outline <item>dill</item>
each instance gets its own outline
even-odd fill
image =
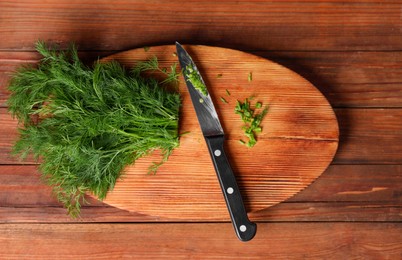
[[[257,142],[256,135],[262,131],[261,123],[268,111],[267,106],[259,113],[255,113],[255,109],[258,109],[262,107],[262,103],[258,102],[255,104],[254,109],[251,106],[250,100],[253,98],[246,98],[244,102],[241,102],[237,100],[235,108],[235,114],[239,114],[244,124],[242,128],[246,137],[248,138],[248,143],[242,140],[238,141],[243,144],[247,145],[247,147],[253,147]]]
[[[252,72],[249,72],[248,75],[248,82],[251,82],[253,78]]]
[[[37,42],[36,49],[43,57],[37,68],[31,67],[23,67],[17,70],[10,81],[9,90],[11,94],[7,102],[9,111],[20,123],[20,136],[13,148],[13,152],[24,158],[31,153],[36,159],[40,159],[40,171],[46,183],[52,186],[56,197],[67,209],[69,214],[74,217],[78,216],[86,193],[91,193],[102,200],[113,187],[127,165],[132,164],[139,158],[158,149],[162,151],[163,157],[160,162],[150,166],[150,171],[156,171],[160,164],[166,161],[173,150],[179,145],[178,124],[181,101],[178,92],[170,92],[161,86],[161,82],[155,78],[142,76],[141,72],[148,70],[156,70],[165,74],[167,78],[162,83],[167,83],[177,80],[176,68],[173,64],[170,72],[160,69],[156,58],[138,64],[132,71],[128,72],[118,63],[114,61],[105,63],[98,61],[91,68],[84,65],[79,59],[76,48],[72,46],[66,51],[57,51],[48,47],[42,42]]]
[[[187,77],[187,81],[188,81],[193,85],[195,89],[199,91],[202,95],[207,96],[208,94],[207,88],[206,87],[201,78],[197,70],[190,65],[187,65],[184,71],[184,72]]]

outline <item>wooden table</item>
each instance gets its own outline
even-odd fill
[[[30,0],[14,1],[2,0],[0,4],[0,220],[0,259],[110,259],[131,258],[214,259],[218,258],[249,259],[402,259],[402,15],[402,2],[361,0],[352,2],[338,1],[134,1],[88,1],[64,0],[36,1]],[[340,130],[339,148],[332,164],[316,182],[287,201],[252,215],[258,223],[258,234],[251,242],[245,243],[238,241],[229,222],[220,220],[196,221],[191,219],[175,221],[123,211],[94,200],[82,210],[82,219],[72,221],[52,195],[50,189],[41,182],[35,165],[18,161],[9,155],[12,143],[17,136],[16,123],[7,112],[6,102],[9,73],[21,64],[34,63],[40,58],[34,51],[34,43],[38,39],[56,43],[65,48],[72,41],[78,45],[81,57],[88,61],[124,50],[146,46],[173,44],[176,40],[188,44],[199,44],[232,48],[255,54],[282,64],[308,79],[324,94],[334,108],[339,122]]]

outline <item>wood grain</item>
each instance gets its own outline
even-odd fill
[[[139,0],[135,1],[121,0],[111,2],[103,1],[84,2],[77,0],[58,0],[42,1],[28,0],[18,1],[2,0],[0,4],[1,15],[0,34],[2,38],[0,50],[13,50],[32,49],[32,43],[39,39],[57,42],[65,46],[72,41],[78,43],[81,49],[96,50],[124,50],[149,45],[172,44],[177,40],[183,43],[201,44],[251,50],[295,50],[299,51],[324,50],[338,50],[342,51],[357,50],[400,50],[402,39],[400,32],[401,25],[399,1],[355,1],[347,2],[339,0],[333,1],[243,1],[239,2],[227,1],[147,1]]]
[[[21,258],[28,259],[122,259],[130,258],[147,259],[262,259],[341,259],[345,257],[356,259],[399,259],[402,255],[402,249],[401,238],[402,226],[397,223],[259,223],[259,232],[253,240],[247,243],[239,242],[233,233],[231,224],[189,224],[181,223],[179,224],[69,224],[6,224],[0,225],[0,257],[7,259]]]
[[[264,210],[251,213],[250,218],[258,223],[265,222],[279,222],[283,223],[287,222],[291,223],[298,222],[310,223],[321,222],[331,223],[334,222],[370,222],[374,223],[379,222],[401,222],[402,208],[399,202],[383,202],[385,201],[371,202],[357,201],[355,202],[283,202]],[[175,220],[130,212],[106,205],[102,206],[83,206],[80,219],[73,219],[66,214],[66,210],[60,206],[56,206],[34,205],[14,206],[8,206],[0,207],[0,223],[78,223],[82,224],[93,223],[206,223],[215,222],[222,223],[228,221],[224,219],[215,219],[203,220],[195,219]]]
[[[342,118],[339,122],[340,132],[340,139],[343,145],[340,145],[336,155],[337,163],[348,164],[374,164],[378,163],[391,164],[402,164],[402,146],[399,140],[402,140],[402,109],[380,109],[342,109],[336,110],[337,117]],[[383,125],[386,121],[387,126]]]
[[[402,165],[366,165],[359,164],[355,165],[331,165],[323,175],[307,189],[293,197],[289,202],[367,202],[390,202],[396,205],[402,201]]]
[[[402,52],[397,51],[387,52],[372,51],[368,52],[357,51],[339,52],[273,52],[256,52],[256,54],[278,62],[283,65],[297,72],[310,81],[324,94],[333,107],[342,108],[369,108],[390,107],[401,108],[402,100],[402,92],[400,88],[402,81]]]

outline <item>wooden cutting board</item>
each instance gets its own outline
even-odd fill
[[[306,187],[319,177],[331,162],[338,146],[339,134],[336,117],[330,105],[322,94],[309,82],[294,72],[278,64],[254,55],[230,49],[203,46],[183,45],[193,58],[201,72],[213,99],[227,138],[227,152],[237,178],[248,212],[258,211],[288,199]],[[155,175],[147,175],[147,168],[151,163],[160,161],[160,154],[156,153],[140,160],[127,168],[123,177],[103,202],[119,208],[162,218],[204,220],[230,219],[217,178],[182,76],[181,75],[180,90],[182,97],[182,105],[180,121],[180,132],[190,132],[180,138],[180,145]],[[242,100],[253,95],[255,100],[269,106],[269,111],[262,124],[263,130],[255,147],[249,149],[238,141],[244,138],[241,128],[242,120],[234,112],[236,100]],[[162,67],[178,62],[174,45],[129,50],[107,57],[102,60],[116,60],[128,67],[133,66],[136,62],[146,60],[156,55]],[[221,102],[220,97],[225,97],[228,103]],[[252,81],[248,79],[252,73]],[[230,97],[225,90],[231,92]]]

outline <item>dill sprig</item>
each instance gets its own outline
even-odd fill
[[[141,75],[142,72],[148,72],[146,71],[154,72],[158,72],[166,78],[159,83],[161,84],[172,84],[176,86],[178,85],[179,81],[179,73],[177,73],[176,66],[177,68],[177,63],[173,63],[170,67],[170,71],[169,72],[167,68],[162,68],[159,66],[159,62],[156,56],[154,56],[149,59],[150,60],[138,62],[134,68],[132,70],[133,74],[137,76]]]
[[[66,51],[57,51],[49,47],[43,42],[37,42],[36,49],[44,57],[37,67],[22,67],[14,75],[9,86],[11,95],[7,102],[9,111],[20,123],[20,137],[14,146],[13,152],[24,158],[31,153],[36,159],[40,159],[40,170],[45,181],[50,185],[59,201],[63,203],[71,216],[78,216],[85,193],[91,193],[102,200],[113,187],[127,165],[134,163],[137,159],[159,148],[163,154],[162,162],[151,165],[150,170],[155,171],[169,156],[179,144],[178,126],[180,99],[178,92],[170,92],[161,86],[161,81],[154,78],[142,76],[141,72],[147,70],[159,70],[158,61],[154,58],[147,62],[142,62],[130,72],[126,72],[120,64],[114,61],[105,63],[98,61],[91,68],[84,65],[79,59],[76,48],[72,46]],[[171,71],[161,70],[167,77],[163,84],[177,79],[176,68],[172,66]]]

